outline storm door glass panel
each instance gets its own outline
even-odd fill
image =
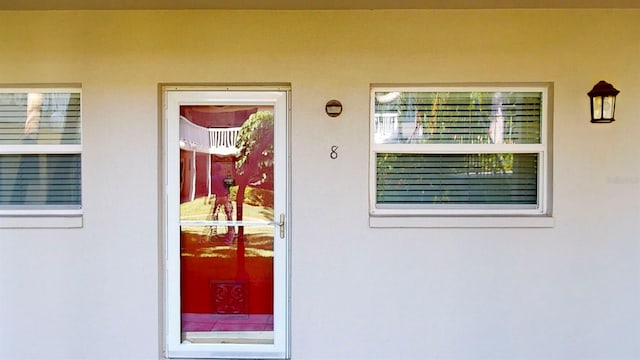
[[[273,107],[218,106],[188,105],[180,108],[180,158],[184,171],[180,195],[180,210],[182,339],[191,342],[250,343],[273,343],[273,246],[274,240],[273,217]]]
[[[286,300],[286,246],[284,229],[286,182],[285,160],[279,165],[278,150],[282,150],[276,138],[276,122],[286,108],[273,101],[253,101],[238,99],[238,93],[210,94],[206,101],[181,102],[175,106],[178,137],[173,138],[177,156],[169,159],[178,171],[172,173],[177,208],[179,239],[170,238],[168,251],[178,251],[168,255],[180,263],[169,270],[179,275],[179,288],[169,294],[170,316],[168,342],[171,357],[248,358],[286,358],[287,305]],[[284,92],[277,95],[286,99]],[[218,95],[220,100],[209,100]]]

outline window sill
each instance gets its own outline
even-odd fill
[[[549,228],[554,227],[555,223],[554,218],[550,216],[467,216],[458,216],[454,217],[446,216],[433,216],[429,217],[421,216],[369,216],[369,226],[373,228]]]
[[[0,228],[28,229],[47,228],[83,228],[83,215],[77,215],[20,215],[12,216],[0,216]]]

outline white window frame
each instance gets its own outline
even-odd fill
[[[492,84],[462,85],[428,85],[412,86],[372,85],[370,90],[370,156],[369,191],[370,227],[376,227],[553,227],[553,220],[551,212],[551,136],[552,122],[550,109],[552,98],[552,83],[536,83],[534,84],[516,84],[496,85]],[[541,138],[539,144],[379,144],[375,142],[375,96],[378,92],[541,92]],[[378,206],[376,199],[377,164],[377,153],[452,154],[481,153],[538,153],[538,179],[537,204],[534,209],[530,207],[470,206],[441,206],[435,205],[410,208],[406,207]]]
[[[163,176],[164,200],[163,212],[164,232],[165,297],[164,302],[164,356],[169,359],[286,359],[290,357],[289,262],[289,230],[286,231],[285,239],[274,238],[274,253],[281,255],[274,258],[274,335],[273,344],[190,343],[180,342],[181,334],[180,290],[181,281],[180,272],[180,244],[179,181],[179,125],[178,120],[180,105],[208,105],[212,104],[239,105],[268,105],[274,107],[274,188],[289,189],[288,128],[290,87],[286,86],[257,86],[253,87],[233,86],[218,87],[214,86],[162,86],[163,110],[163,142],[164,172]],[[288,191],[274,199],[274,214],[289,213],[289,195]],[[275,227],[279,225],[274,222],[270,224]]]
[[[0,209],[0,228],[78,228],[83,226],[84,174],[84,167],[81,165],[81,202],[78,207],[68,208],[58,208],[54,205],[28,209]],[[0,154],[33,154],[37,155],[58,154],[79,154],[82,160],[83,146],[83,108],[81,104],[80,111],[80,144],[0,144]],[[59,86],[0,87],[0,93],[79,93],[82,105],[82,90],[80,86],[74,85],[69,87]]]

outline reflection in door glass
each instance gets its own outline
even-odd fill
[[[180,187],[181,299],[182,341],[193,343],[273,343],[274,303],[273,259],[274,255],[273,196],[273,107],[221,106],[180,106]]]

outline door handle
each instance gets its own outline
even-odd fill
[[[277,224],[279,227],[280,238],[283,239],[285,238],[285,215],[286,214],[282,213],[280,215],[279,223]]]

